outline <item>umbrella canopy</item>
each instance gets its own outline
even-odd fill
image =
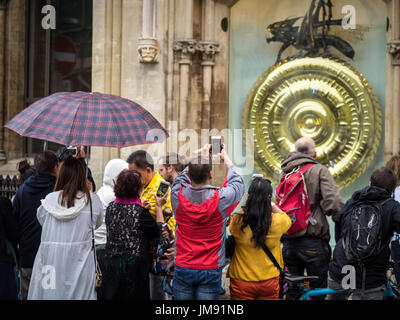
[[[59,92],[35,102],[8,122],[5,127],[14,131],[23,136],[50,141],[65,145],[100,146],[121,148],[136,145],[160,142],[168,137],[168,133],[150,113],[138,104],[130,100],[113,95],[98,93],[79,92]],[[159,135],[153,135],[148,139],[148,131],[158,129]]]

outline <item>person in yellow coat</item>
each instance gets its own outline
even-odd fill
[[[230,279],[230,292],[232,300],[277,300],[279,295],[279,278],[280,272],[266,254],[262,247],[264,243],[269,249],[279,264],[283,269],[283,260],[280,240],[283,234],[287,232],[291,225],[291,220],[287,214],[283,212],[276,206],[271,206],[272,188],[270,181],[262,178],[257,177],[252,182],[249,188],[247,200],[243,208],[243,212],[239,212],[232,217],[229,228],[230,232],[233,236],[235,241],[235,247],[233,256],[228,271],[228,276]]]
[[[141,197],[142,202],[144,206],[148,208],[151,214],[156,218],[156,208],[155,195],[160,185],[161,181],[165,181],[157,171],[154,171],[154,163],[152,158],[150,154],[143,150],[138,151],[134,152],[129,156],[127,160],[130,170],[134,170],[138,171],[141,175],[144,188]],[[175,228],[176,222],[173,216],[168,219],[166,216],[167,223],[170,230],[175,234]],[[168,196],[165,204],[163,207],[163,211],[168,210],[172,210],[170,196]]]

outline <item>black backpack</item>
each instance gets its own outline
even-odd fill
[[[353,205],[346,214],[345,220],[344,249],[347,260],[351,264],[357,264],[361,265],[377,256],[382,251],[382,224],[383,204],[392,199],[388,198],[381,202],[359,202]]]

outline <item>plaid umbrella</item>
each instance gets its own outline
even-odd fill
[[[97,93],[79,92],[59,92],[36,102],[21,112],[7,123],[5,127],[14,131],[23,136],[54,142],[64,145],[100,146],[121,148],[136,145],[160,142],[168,137],[168,133],[154,117],[142,107],[133,101],[112,95]],[[150,138],[147,137],[148,132],[155,129],[159,131],[153,131]]]

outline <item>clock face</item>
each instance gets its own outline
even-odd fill
[[[259,171],[276,183],[281,172],[281,164],[289,152],[294,151],[294,144],[297,139],[304,136],[310,137],[315,141],[318,162],[328,167],[340,188],[349,185],[364,172],[375,155],[381,138],[382,124],[380,107],[376,96],[365,77],[352,66],[337,58],[331,57],[306,57],[302,58],[290,58],[278,63],[266,71],[255,84],[247,99],[242,120],[242,129],[254,129],[254,156],[255,164]]]

